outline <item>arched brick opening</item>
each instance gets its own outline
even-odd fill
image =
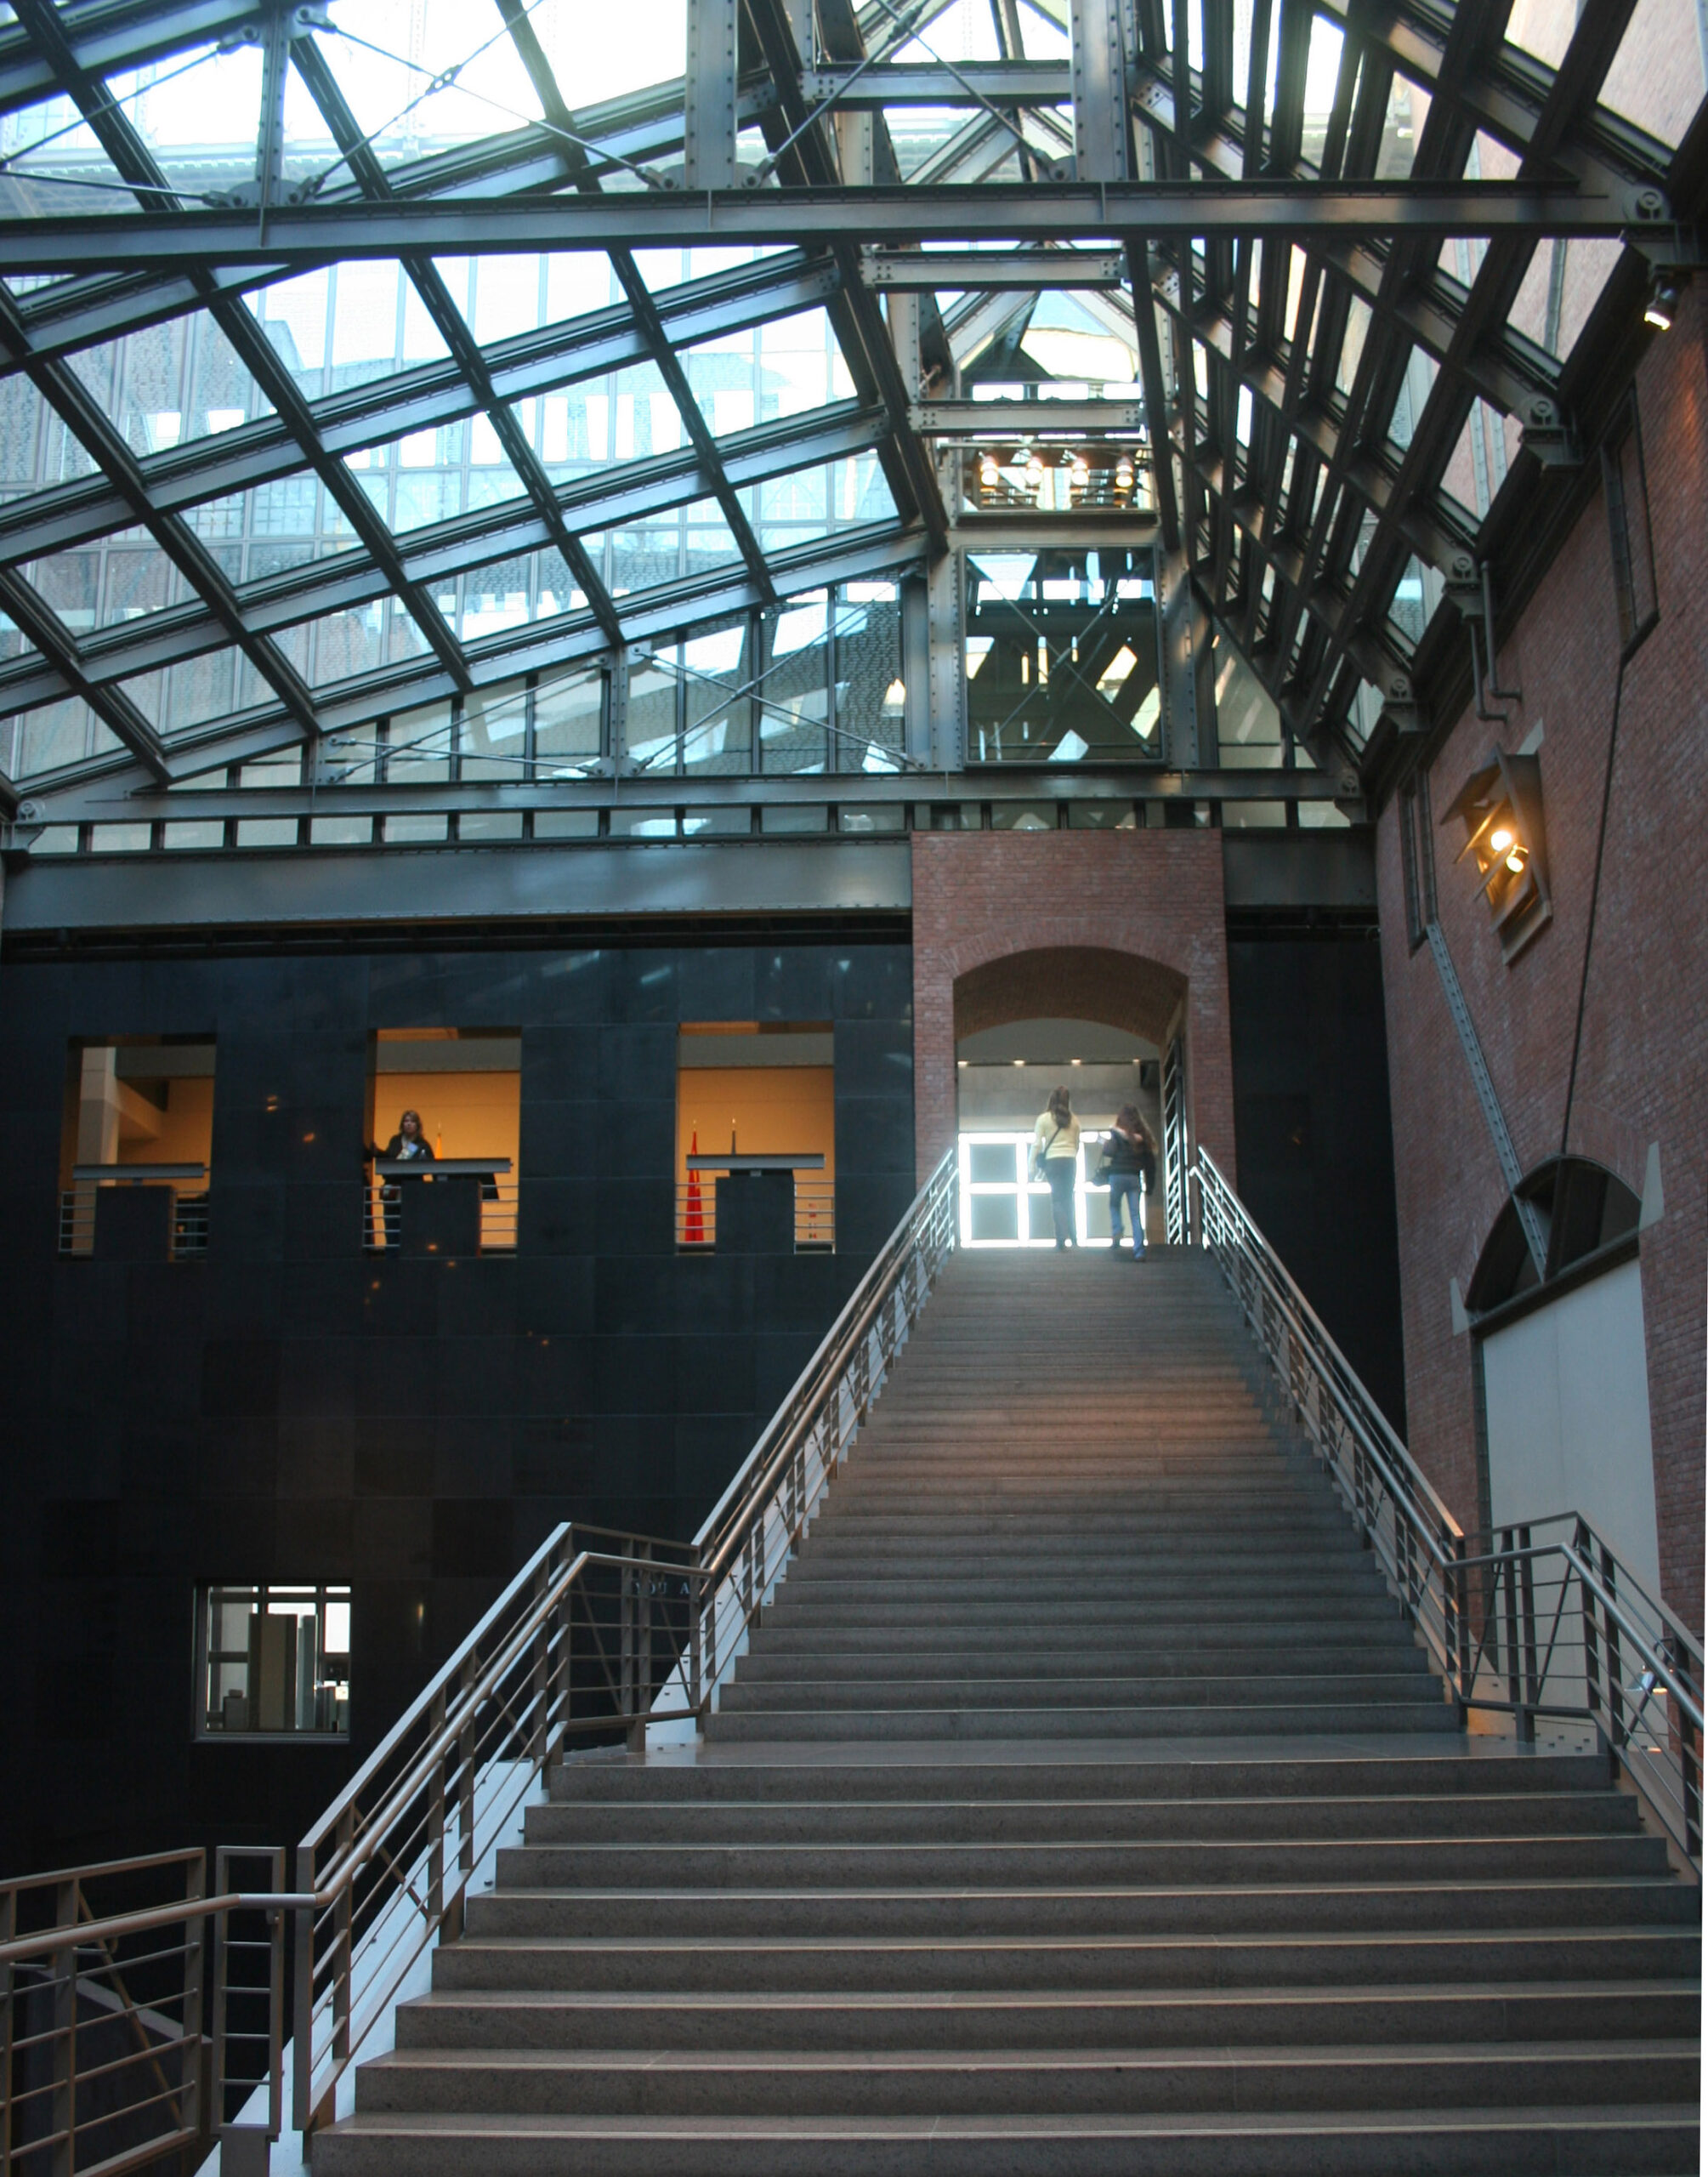
[[[1050,946],[1021,952],[985,963],[957,977],[953,986],[955,1039],[1022,1020],[1049,1018],[1092,1021],[1143,1037],[1163,1050],[1177,1020],[1187,993],[1186,977],[1160,962],[1104,946]]]
[[[1184,1049],[1189,1141],[1203,1144],[1236,1185],[1221,834],[1217,832],[1110,830],[1107,832],[915,833],[913,837],[916,1172],[922,1180],[955,1140],[956,1126],[956,1046],[958,1037],[1024,1019],[1074,1017],[1142,1035],[1161,1049],[1178,1032]]]

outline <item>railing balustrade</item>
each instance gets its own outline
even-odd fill
[[[835,1250],[835,1180],[797,1173],[794,1188],[794,1248],[797,1253],[830,1253]],[[684,1252],[712,1251],[717,1246],[716,1173],[709,1172],[676,1182],[674,1230],[677,1248]]]
[[[99,1986],[127,2020],[147,2006],[168,2023],[103,2068],[155,2066],[162,2085],[137,2105],[162,2111],[162,2137],[201,2135],[241,2086],[267,2084],[271,2136],[281,2125],[281,1921],[290,1917],[295,1944],[291,2123],[306,2140],[335,2115],[340,2083],[431,1944],[460,1933],[468,1891],[550,1763],[576,1739],[624,1740],[631,1747],[704,1721],[957,1242],[958,1157],[951,1151],[933,1172],[692,1543],[559,1526],[301,1842],[291,1893],[273,1855],[270,1891],[228,1890],[230,1855],[221,1853],[211,1898],[200,1853],[0,1886],[1,2166],[34,2177],[19,2151],[52,2151],[82,2119],[78,2007]],[[1461,1709],[1505,1719],[1520,1738],[1543,1728],[1608,1748],[1700,1874],[1703,1649],[1575,1515],[1471,1539],[1462,1532],[1206,1154],[1194,1163],[1202,1236],[1250,1323],[1290,1416],[1314,1447]],[[176,1868],[174,1901],[89,1920],[84,1886],[98,1874]],[[202,2032],[202,1925],[211,1924],[214,1954],[212,2072]],[[169,2002],[132,1984],[139,1970],[169,1975],[175,1959],[179,1976]],[[52,1890],[56,1901],[28,1930],[20,1900]],[[40,2026],[19,1990],[48,2005]]]
[[[1580,1515],[1564,1514],[1478,1536],[1461,1530],[1206,1152],[1196,1157],[1201,1235],[1246,1316],[1291,1418],[1311,1442],[1461,1709],[1502,1721],[1520,1742],[1533,1742],[1540,1723],[1556,1742],[1607,1748],[1699,1878],[1702,1850],[1703,1647],[1677,1616],[1647,1591]]]

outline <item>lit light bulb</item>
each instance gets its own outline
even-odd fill
[[[994,456],[987,454],[980,461],[979,469],[980,482],[988,487],[994,487],[998,480],[998,467]]]
[[[1506,867],[1514,873],[1522,873],[1524,867],[1524,857],[1522,850],[1515,850],[1506,857]]]
[[[1130,461],[1122,459],[1117,465],[1115,474],[1115,486],[1119,491],[1130,491],[1132,486],[1134,473]]]
[[[1514,844],[1514,834],[1509,827],[1502,825],[1495,828],[1490,834],[1490,844],[1492,850],[1496,855],[1505,853]]]

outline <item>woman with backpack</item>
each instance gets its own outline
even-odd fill
[[[1104,1147],[1104,1167],[1109,1183],[1112,1252],[1120,1252],[1122,1239],[1121,1206],[1125,1201],[1132,1240],[1132,1260],[1142,1261],[1145,1258],[1144,1193],[1155,1181],[1155,1162],[1146,1129],[1135,1106],[1123,1105]]]
[[[1031,1177],[1044,1179],[1050,1186],[1056,1248],[1078,1245],[1074,1200],[1081,1128],[1071,1111],[1068,1088],[1059,1086],[1052,1092],[1047,1110],[1037,1119],[1031,1155]]]

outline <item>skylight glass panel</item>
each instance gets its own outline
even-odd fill
[[[224,52],[208,46],[196,54],[174,54],[107,79],[106,90],[169,181],[184,195],[199,196],[225,190],[254,176],[264,59],[258,43],[242,43]]]
[[[72,698],[23,713],[17,721],[14,776],[20,782],[116,750],[122,744],[81,698]]]
[[[1018,10],[1025,59],[1067,60],[1071,53],[1068,30],[1035,0],[1029,0]],[[1248,10],[1236,9],[1236,19],[1246,20]]]
[[[1556,67],[1563,58],[1580,11],[1580,0],[1514,0],[1505,35],[1509,41],[1535,58]]]
[[[537,0],[528,18],[569,104],[578,114],[594,105],[682,77],[686,68],[686,0],[628,0],[621,8],[589,6],[587,0]]]
[[[207,313],[196,312],[71,355],[69,366],[134,453],[144,458],[232,429],[273,411],[220,327]]]
[[[519,628],[583,609],[587,601],[568,565],[554,547],[508,558],[468,572],[463,577],[458,632],[462,641],[472,643]]]
[[[684,509],[684,572],[689,576],[705,574],[741,560],[741,550],[718,502],[705,498]]]
[[[1632,122],[1670,148],[1679,145],[1703,99],[1708,59],[1708,31],[1695,0],[1637,0],[1626,31],[1603,84],[1600,102],[1611,111]]]
[[[139,209],[138,200],[107,156],[71,99],[59,96],[0,117],[0,216],[25,219],[98,213],[125,213]]]
[[[167,738],[190,732],[224,717],[233,709],[236,668],[241,655],[235,646],[224,646],[170,668],[125,681],[124,691],[145,717]]]
[[[36,655],[35,648],[8,616],[0,612],[0,662],[8,662]]]
[[[244,492],[230,495],[194,508],[186,519],[197,535],[213,544],[235,547],[253,543],[270,547],[288,543],[300,560],[316,559],[350,549],[356,541],[348,520],[311,471],[304,469]],[[244,579],[251,579],[281,563],[263,560],[260,567],[247,566]]]
[[[470,141],[502,134],[540,119],[540,103],[493,0],[364,0],[359,8],[346,0],[336,19],[337,36],[321,34],[321,48],[366,138],[385,165],[414,162]]]
[[[767,323],[753,330],[722,336],[684,351],[681,361],[701,414],[714,436],[720,438],[777,418],[817,409],[843,395],[846,375],[826,312],[815,309]]]
[[[627,525],[611,532],[605,580],[611,595],[618,597],[653,588],[678,578],[681,566],[681,526],[679,517],[673,514],[650,520]]]
[[[950,0],[950,5],[931,15],[917,33],[888,56],[897,62],[928,65],[933,59],[958,63],[978,60],[996,60],[1002,58],[989,0]],[[896,25],[884,18],[878,35],[884,39],[894,36]]]

